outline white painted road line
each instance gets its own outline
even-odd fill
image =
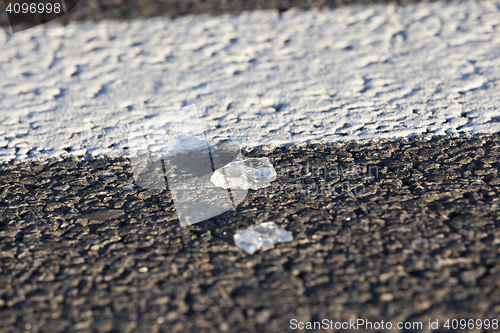
[[[122,155],[127,142],[127,134],[155,115],[191,104],[203,112],[203,119],[213,140],[233,139],[245,146],[268,146],[298,142],[361,140],[385,137],[405,137],[418,134],[484,133],[500,131],[499,89],[500,65],[500,1],[465,1],[454,3],[424,3],[401,7],[389,5],[351,6],[325,11],[289,11],[280,16],[276,11],[251,12],[236,16],[201,17],[193,16],[172,20],[163,19],[75,24],[64,27],[50,24],[14,34],[0,32],[0,160],[53,157],[66,154],[81,155]]]

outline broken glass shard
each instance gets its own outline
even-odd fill
[[[219,187],[226,189],[230,188],[251,189],[255,190],[270,186],[271,182],[276,179],[276,172],[273,166],[267,157],[262,158],[251,158],[243,160],[236,160],[215,171],[210,179],[213,184]]]
[[[234,239],[235,245],[249,254],[253,254],[258,250],[262,248],[268,248],[280,242],[290,242],[294,239],[292,233],[279,227],[273,222],[268,222],[257,225],[253,225],[244,230],[240,231],[234,235]]]
[[[194,104],[173,112],[167,112],[150,119],[128,135],[128,142],[135,182],[137,186],[147,189],[167,189],[167,182],[181,226],[186,226],[206,220],[232,209],[234,205],[244,200],[248,191],[239,189],[230,191],[214,185],[210,180],[214,170],[225,165],[241,155],[239,145],[223,144],[210,145],[203,129],[197,110]]]

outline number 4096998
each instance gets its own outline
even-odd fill
[[[463,319],[449,319],[444,323],[444,328],[449,329],[455,330],[460,329],[499,329],[499,319],[483,319],[485,320],[477,319],[478,320],[470,319],[469,320]]]
[[[24,13],[22,14],[32,13],[30,14],[57,13],[55,14],[61,13],[62,8],[60,3],[29,3],[9,3],[6,10],[9,14],[15,13],[16,14]]]

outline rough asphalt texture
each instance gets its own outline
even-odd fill
[[[124,192],[122,186],[134,183],[129,160],[123,158],[88,161],[69,160],[3,165],[0,169],[0,332],[288,332],[292,317],[300,321],[366,319],[374,321],[421,321],[427,324],[428,319],[479,318],[498,319],[500,314],[499,205],[500,134],[479,137],[391,140],[361,145],[356,143],[279,148],[273,151],[247,151],[244,156],[269,157],[277,169],[278,178],[272,187],[251,192],[237,209],[184,229],[179,226],[169,192],[138,189]],[[232,238],[236,230],[265,221],[274,221],[292,232],[295,240],[249,256],[235,247]],[[111,177],[100,177],[105,173],[116,174]]]

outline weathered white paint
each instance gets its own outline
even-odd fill
[[[74,24],[65,27],[50,24],[14,34],[0,30],[0,161],[30,158],[46,158],[67,154],[91,156],[124,154],[128,133],[155,116],[193,103],[199,108],[209,138],[215,141],[231,138],[246,146],[266,146],[302,142],[362,140],[385,137],[405,137],[424,133],[436,134],[496,132],[500,130],[499,89],[500,67],[500,1],[464,1],[453,3],[423,3],[401,7],[390,5],[352,6],[322,11],[291,11],[280,15],[274,11],[249,12],[236,16],[201,17],[193,16],[172,20],[162,19]]]

